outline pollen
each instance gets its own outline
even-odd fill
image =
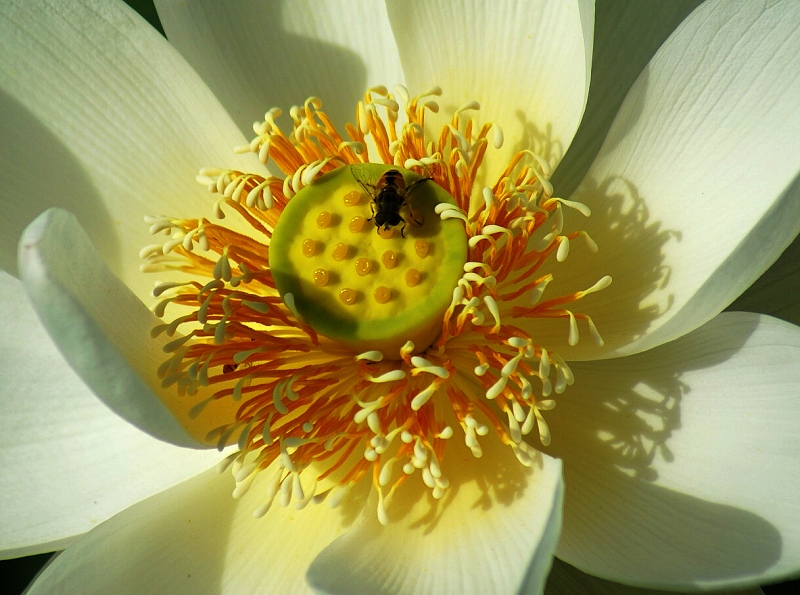
[[[599,248],[584,231],[564,230],[563,208],[590,217],[586,205],[554,197],[547,160],[529,150],[518,151],[491,181],[482,168],[504,141],[499,125],[480,121],[477,102],[465,103],[442,129],[431,135],[426,114],[438,111],[439,88],[414,98],[401,86],[394,93],[377,86],[368,90],[354,111],[354,123],[337,130],[315,97],[289,110],[290,132],[279,126],[280,110],[272,108],[254,128],[255,138],[238,152],[249,151],[283,171],[283,177],[205,167],[196,178],[217,198],[210,212],[147,219],[152,234],[162,236],[161,243],[142,249],[142,271],[159,274],[154,311],[162,320],[151,333],[171,337],[157,372],[163,387],[175,390],[165,404],[193,437],[219,449],[236,445],[227,462],[236,481],[235,497],[251,496],[254,476],[266,472],[268,488],[252,495],[254,515],[266,515],[275,502],[300,508],[324,500],[335,506],[360,482],[369,482],[377,497],[377,517],[385,523],[394,490],[413,477],[438,500],[448,492],[448,454],[457,440],[473,457],[482,457],[487,440],[499,441],[512,451],[521,465],[534,465],[537,445],[553,441],[545,418],[575,379],[562,356],[537,343],[536,321],[561,321],[568,344],[589,340],[602,346],[602,335],[580,300],[608,287],[612,279],[600,273],[594,285],[558,292],[552,288],[569,286],[569,262]],[[554,271],[563,271],[562,283],[553,283]]]

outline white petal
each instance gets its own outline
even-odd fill
[[[0,272],[0,327],[4,330],[0,342],[0,365],[3,381],[0,385],[0,465],[3,479],[0,485],[3,520],[0,524],[0,557],[13,557],[62,548],[74,536],[85,532],[132,503],[165,489],[211,466],[220,457],[219,453],[175,448],[140,432],[114,414],[95,398],[58,352],[27,302],[21,282]]]
[[[499,154],[489,153],[487,165],[494,172],[502,170],[512,154],[521,149],[534,149],[555,167],[571,142],[582,116],[588,91],[591,62],[594,16],[593,2],[527,1],[433,3],[422,1],[389,3],[388,9],[409,89],[413,96],[438,85],[443,89],[442,112],[435,121],[441,124],[450,120],[454,111],[469,100],[476,100],[481,104],[480,120],[498,122],[505,133],[505,143]]]
[[[550,595],[666,595],[671,592],[632,587],[604,580],[581,572],[575,568],[556,558],[548,578],[545,594]],[[746,591],[724,591],[729,595],[765,595],[760,588],[754,588]]]
[[[252,518],[257,483],[242,500],[231,498],[233,482],[229,473],[218,474],[212,470],[128,509],[97,528],[58,556],[44,571],[29,593],[51,593],[57,587],[60,593],[110,593],[129,594],[152,593],[230,594],[251,593],[308,593],[304,572],[314,555],[349,525],[346,509],[330,509],[326,504],[310,505],[301,511],[275,506],[263,519]]]
[[[574,222],[599,244],[599,254],[568,259],[563,275],[571,291],[592,285],[601,275],[612,275],[612,287],[585,300],[580,308],[591,314],[606,342],[605,350],[593,350],[589,341],[573,350],[551,345],[567,359],[616,355],[644,350],[689,332],[719,312],[766,270],[800,230],[800,114],[796,99],[800,94],[800,4],[790,1],[764,8],[754,3],[709,2],[693,13],[658,52],[630,92],[595,163],[574,197],[592,207],[592,218]],[[552,340],[566,343],[563,332]],[[543,334],[543,341],[548,345],[551,335]]]
[[[798,299],[797,290],[800,285],[800,236],[798,236],[775,263],[743,294],[734,303],[729,306],[729,310],[736,311],[740,310],[768,314],[796,324],[800,325],[800,299]]]
[[[349,594],[540,593],[551,563],[553,548],[558,539],[562,490],[560,462],[541,455],[528,474],[506,447],[496,444],[487,449],[482,459],[477,460],[463,447],[463,454],[449,452],[455,444],[449,444],[445,462],[446,474],[451,483],[448,494],[438,503],[424,493],[420,480],[415,477],[402,486],[388,505],[390,521],[386,527],[379,523],[374,510],[366,510],[358,525],[323,550],[309,569],[309,582],[324,593]]]
[[[71,214],[57,209],[51,209],[40,216],[27,228],[21,241],[19,267],[26,290],[41,320],[68,361],[94,392],[113,410],[131,423],[160,439],[180,446],[201,447],[184,430],[157,396],[163,394],[166,401],[169,393],[161,388],[155,372],[165,355],[160,348],[167,339],[155,340],[150,337],[150,331],[159,321],[101,262],[85,234]]]
[[[574,364],[575,382],[548,418],[553,438],[550,454],[564,458],[566,487],[564,529],[557,556],[584,571],[617,582],[666,589],[705,589],[742,588],[773,581],[800,571],[800,475],[796,472],[800,453],[800,433],[796,430],[800,413],[800,328],[772,318],[744,313],[725,313],[680,340],[635,356],[608,361]]]
[[[691,0],[687,2],[604,2],[596,7],[591,77],[591,83],[585,111],[581,124],[567,153],[551,180],[558,196],[570,196],[586,173],[600,148],[614,118],[628,91],[656,51],[673,31],[696,6],[700,4],[702,0]]]
[[[402,82],[402,72],[383,3],[365,3],[358,0],[339,0],[335,2],[304,1],[219,3],[213,0],[192,0],[188,2],[157,1],[158,12],[168,37],[209,85],[246,135],[251,135],[253,121],[262,119],[265,112],[272,107],[279,107],[285,111],[312,96],[321,98],[325,110],[337,125],[355,121],[355,105],[368,87],[381,84],[391,86]]]
[[[25,226],[39,213],[54,205],[74,212],[113,271],[143,299],[152,287],[153,279],[139,273],[138,250],[153,242],[142,216],[166,214],[190,217],[208,215],[212,197],[194,180],[200,168],[208,166],[229,167],[264,172],[255,155],[235,156],[231,149],[246,142],[219,102],[181,57],[157,32],[122,3],[93,0],[66,2],[21,0],[4,3],[0,16],[0,112],[0,135],[6,151],[0,163],[0,185],[5,215],[0,220],[0,265],[13,272],[17,240]]]

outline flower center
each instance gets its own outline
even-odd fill
[[[436,136],[426,137],[425,113],[438,111],[438,88],[414,99],[398,87],[403,109],[383,87],[370,89],[356,109],[356,121],[342,137],[314,98],[291,110],[292,130],[288,137],[275,122],[281,111],[269,110],[249,146],[241,148],[280,166],[285,178],[205,168],[197,179],[220,197],[214,206],[215,219],[150,218],[152,233],[168,233],[165,242],[142,249],[143,270],[170,277],[155,288],[157,315],[173,317],[152,331],[177,337],[164,347],[170,357],[157,369],[164,387],[175,387],[179,398],[165,403],[193,437],[221,448],[236,443],[239,449],[227,459],[237,483],[235,497],[244,494],[263,470],[270,479],[257,514],[265,514],[279,493],[281,504],[300,506],[327,498],[334,500],[367,477],[378,494],[378,518],[387,522],[386,506],[394,490],[415,474],[437,499],[448,489],[445,452],[455,446],[481,458],[483,440],[500,440],[526,466],[537,456],[528,436],[535,432],[544,445],[551,439],[543,414],[574,379],[564,359],[536,341],[536,321],[562,318],[570,345],[579,341],[579,323],[585,323],[597,344],[603,343],[590,317],[571,308],[581,297],[607,287],[611,277],[601,277],[593,287],[549,297],[549,264],[566,260],[573,240],[583,237],[590,252],[598,248],[584,232],[564,232],[563,206],[590,215],[584,205],[553,197],[547,161],[527,150],[516,153],[492,185],[479,186],[481,164],[504,140],[498,125],[480,124],[467,114],[479,109],[475,101],[462,106]]]
[[[467,239],[463,222],[457,219],[442,219],[436,211],[438,204],[455,209],[454,200],[432,180],[395,166],[372,164],[360,164],[340,168],[318,179],[295,195],[283,211],[272,236],[269,251],[269,264],[277,288],[284,301],[317,332],[352,348],[355,353],[374,349],[391,358],[400,359],[400,349],[409,341],[415,345],[414,352],[424,351],[440,333],[444,313],[451,302],[452,292],[462,274],[467,254]]]

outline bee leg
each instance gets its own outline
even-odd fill
[[[366,220],[368,221],[372,221],[375,217],[375,207],[374,202],[371,202],[370,205],[371,211],[373,216]]]
[[[422,226],[423,222],[422,216],[413,209],[410,204],[406,201],[403,206],[406,216],[410,218],[417,226]]]
[[[404,219],[400,228],[401,236],[403,239],[404,237],[404,231],[406,224],[405,220]]]

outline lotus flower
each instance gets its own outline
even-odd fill
[[[1,17],[5,205],[0,250],[4,274],[3,545],[7,558],[69,546],[40,575],[31,592],[297,592],[432,593],[541,592],[554,556],[592,576],[640,587],[682,590],[745,588],[798,573],[796,397],[800,381],[793,242],[800,228],[797,190],[800,71],[799,9],[790,0],[767,7],[708,2],[689,15],[652,58],[617,111],[611,91],[587,110],[582,141],[561,164],[584,114],[592,68],[594,9],[586,3],[404,3],[295,7],[164,3],[159,12],[174,48],[123,5],[88,1],[79,3],[5,2]],[[368,155],[426,172],[453,200],[435,213],[464,221],[471,258],[430,348],[402,348],[394,365],[368,350],[343,351],[308,328],[284,290],[276,300],[270,260],[257,270],[243,266],[243,246],[267,228],[268,240],[251,253],[257,262],[292,195]],[[144,268],[167,276],[156,292],[190,308],[172,272],[194,273],[202,297],[265,274],[264,290],[233,301],[255,320],[272,312],[270,339],[223,326],[233,307],[211,298],[193,310],[187,346],[164,339],[184,322],[179,316],[162,323],[151,313],[153,276],[142,273],[137,253],[152,242],[142,219],[165,213],[173,234],[158,251],[146,247]],[[285,372],[291,359],[294,372],[270,380],[270,403],[225,425],[251,370]],[[297,164],[292,156],[314,152],[309,138],[338,138],[364,89],[371,89],[355,113],[365,115],[336,148]],[[284,134],[269,111],[249,143],[251,123],[270,106],[298,104],[311,95],[324,98],[324,118],[315,99],[292,113],[291,134]],[[738,303],[781,316],[722,311],[758,279],[791,243],[790,252]],[[253,225],[245,234],[205,220],[232,208]],[[442,87],[440,101],[393,95],[378,85],[395,80],[417,93]],[[394,382],[401,408],[387,410],[376,385]],[[304,455],[325,426],[326,448]],[[201,168],[219,203],[194,181]],[[623,11],[613,20],[622,32],[634,11]],[[380,137],[398,117],[399,139]],[[214,262],[194,255],[196,244],[215,253]],[[278,164],[290,176],[272,192]],[[393,476],[386,452],[406,463]],[[308,473],[335,485],[309,488]],[[71,367],[66,366],[33,314],[33,310]],[[265,360],[263,341],[281,341]],[[303,377],[299,353],[313,354]],[[222,458],[235,475],[214,468]],[[326,405],[325,415],[301,417]]]

